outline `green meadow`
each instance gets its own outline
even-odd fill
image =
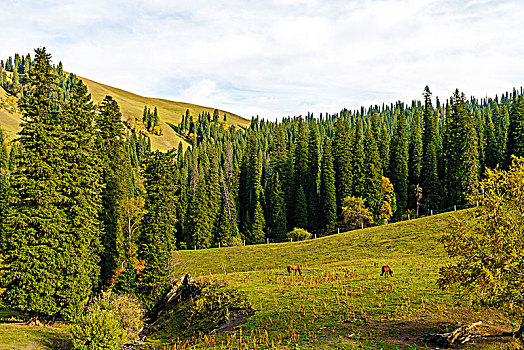
[[[517,326],[502,311],[481,309],[457,301],[452,292],[440,290],[436,284],[439,268],[449,262],[438,239],[446,229],[451,215],[464,216],[464,212],[442,214],[388,225],[357,230],[301,242],[271,244],[178,252],[176,274],[191,273],[195,278],[222,282],[245,293],[257,311],[246,323],[233,331],[189,341],[182,339],[175,342],[167,335],[155,341],[169,349],[197,348],[236,349],[263,349],[270,348],[293,349],[405,349],[436,348],[434,344],[426,344],[419,338],[424,334],[452,331],[461,325],[482,321],[479,333],[484,335],[460,346],[461,348],[512,349],[512,338],[499,336]],[[303,275],[288,275],[286,268],[288,264],[301,265]],[[393,271],[393,278],[380,277],[382,265],[389,265]]]
[[[191,339],[179,339],[173,334],[162,334],[147,340],[146,346],[161,349],[357,349],[434,349],[438,347],[419,338],[425,334],[451,331],[462,325],[482,321],[483,325],[479,329],[481,336],[457,347],[467,349],[515,349],[511,338],[500,336],[504,332],[510,332],[517,327],[512,318],[499,310],[477,308],[456,300],[452,292],[439,290],[436,284],[439,268],[449,262],[438,239],[446,229],[451,215],[464,216],[467,210],[354,231],[300,242],[268,244],[192,251],[179,251],[176,255],[175,277],[189,273],[198,280],[218,281],[244,293],[257,311],[246,323],[226,333],[206,335]],[[52,349],[64,344],[68,326],[58,324],[53,327],[29,327],[18,322],[8,310],[0,315],[4,321],[0,327],[0,349]],[[388,279],[380,276],[381,265],[390,265],[394,275]],[[299,264],[303,273],[288,275],[287,264]]]

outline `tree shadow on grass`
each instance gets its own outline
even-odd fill
[[[478,312],[469,312],[462,309],[445,310],[442,314],[434,313],[417,314],[409,316],[406,320],[376,321],[372,321],[362,327],[363,331],[371,331],[377,339],[390,343],[408,346],[416,346],[432,348],[441,348],[442,344],[433,343],[424,339],[424,335],[435,333],[444,333],[451,332],[463,325],[468,325],[475,322],[482,321],[482,324],[473,331],[475,337],[463,344],[454,345],[453,348],[481,348],[491,345],[497,344],[502,345],[506,344],[509,345],[514,342],[510,332],[515,331],[510,324],[510,320],[500,312],[492,310],[486,310]]]

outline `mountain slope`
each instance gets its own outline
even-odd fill
[[[119,104],[123,115],[123,119],[127,120],[131,117],[142,118],[143,110],[146,105],[152,110],[157,106],[161,127],[163,131],[163,136],[150,135],[153,149],[167,150],[178,145],[181,138],[168,124],[178,124],[188,108],[195,121],[200,113],[205,112],[213,114],[214,108],[206,107],[188,103],[169,101],[169,100],[145,97],[103,84],[95,82],[86,78],[79,77],[86,85],[95,103],[101,102],[106,95],[112,96]],[[227,112],[219,110],[221,119],[226,113],[228,123],[231,125],[247,126],[249,121],[237,115]]]
[[[136,118],[141,119],[145,105],[152,110],[157,107],[160,123],[163,132],[162,136],[150,135],[152,147],[152,149],[164,151],[177,146],[179,142],[184,140],[168,124],[179,124],[183,113],[184,115],[188,108],[195,121],[200,113],[207,112],[213,114],[214,108],[201,106],[193,104],[146,97],[135,94],[124,90],[99,83],[83,77],[79,77],[86,85],[92,96],[93,101],[98,104],[108,95],[112,96],[118,103],[122,112],[124,122]],[[20,128],[21,115],[13,110],[13,108],[0,108],[0,125],[6,132],[8,140],[13,140]],[[237,115],[227,112],[219,110],[221,119],[226,114],[229,125],[247,126],[249,121]],[[5,99],[10,96],[0,87],[0,99]]]

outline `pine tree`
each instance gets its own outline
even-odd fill
[[[446,128],[444,138],[443,148],[445,163],[445,176],[444,181],[446,192],[447,204],[452,205],[456,203],[464,203],[468,195],[473,193],[478,182],[478,146],[477,133],[475,129],[475,122],[470,110],[467,108],[465,97],[457,89],[451,99],[452,112],[446,119]]]
[[[101,283],[106,285],[116,272],[116,269],[126,262],[124,219],[122,208],[119,204],[126,198],[133,197],[134,185],[131,176],[132,170],[129,158],[125,151],[125,138],[120,109],[116,101],[111,96],[106,96],[100,105],[96,120],[96,126],[98,134],[97,144],[102,166],[102,176],[105,187],[102,194],[103,208],[101,217],[104,223],[104,235],[102,239],[103,250],[101,265]]]
[[[169,286],[170,271],[168,265],[176,246],[177,203],[178,175],[175,153],[171,151],[167,153],[156,151],[147,160],[144,173],[147,196],[145,202],[145,214],[141,225],[138,256],[145,261],[145,267],[142,273],[140,288],[143,301],[147,310],[151,310],[162,297]]]
[[[343,199],[349,196],[352,192],[352,176],[351,147],[349,133],[349,126],[347,122],[341,118],[338,118],[335,123],[333,141],[333,163],[335,174],[335,178],[337,213],[340,217],[342,210]]]
[[[19,139],[24,151],[18,155],[19,166],[13,174],[13,200],[7,220],[7,246],[4,264],[8,269],[4,283],[6,287],[3,297],[6,304],[13,308],[28,311],[34,316],[43,315],[61,315],[71,320],[79,315],[97,283],[100,224],[98,217],[101,202],[100,193],[101,189],[94,149],[94,134],[92,129],[93,109],[86,87],[81,85],[73,89],[74,99],[60,112],[61,107],[50,62],[50,56],[45,49],[37,49],[34,66],[29,79],[32,87],[19,102],[23,117],[23,125]]]
[[[364,142],[363,177],[362,185],[363,183],[363,196],[366,200],[370,209],[375,217],[378,217],[383,200],[383,198],[381,164],[378,153],[378,150],[370,128],[365,131]]]
[[[335,173],[333,164],[333,160],[331,142],[330,138],[326,136],[324,139],[320,181],[320,198],[322,218],[322,227],[330,230],[334,228],[336,224],[337,218],[336,193],[335,182]]]
[[[319,163],[320,159],[319,154],[319,145],[317,128],[314,122],[309,122],[308,147],[308,164],[306,174],[306,181],[305,185],[307,189],[308,218],[309,228],[313,230],[318,228],[320,225],[319,215],[320,217],[320,202],[318,192],[319,168]]]
[[[423,200],[427,210],[437,208],[440,206],[441,198],[441,185],[438,176],[437,164],[438,141],[438,129],[437,120],[435,116],[431,102],[431,93],[427,85],[424,91],[424,95],[425,104],[423,114],[423,153],[421,173],[422,174],[421,183],[425,194]]]
[[[524,156],[524,98],[521,94],[513,98],[510,108],[509,119],[508,137],[507,142],[506,165],[508,167],[511,163],[511,155],[520,156]]]
[[[408,198],[409,201],[408,208],[414,208],[416,205],[416,201],[414,197],[414,190],[418,184],[420,186],[421,178],[421,174],[423,150],[421,126],[420,112],[418,107],[414,115],[413,120],[410,126],[409,155],[408,163],[409,179],[409,185],[408,189],[409,193]]]
[[[253,223],[248,238],[251,242],[256,243],[260,243],[264,242],[265,238],[264,227],[265,229],[265,222],[263,210],[260,201],[256,201],[256,205],[253,219]]]
[[[257,142],[255,132],[251,131],[247,135],[248,137],[247,148],[244,154],[240,168],[239,189],[239,217],[241,221],[241,228],[243,233],[247,236],[253,224],[254,214],[257,202],[260,202],[260,190],[261,168],[259,163]]]
[[[365,189],[363,169],[364,167],[364,150],[362,140],[363,136],[362,129],[362,123],[359,118],[356,123],[355,131],[353,135],[352,146],[352,159],[351,159],[353,179],[352,183],[353,185],[353,190],[352,194],[357,197],[362,196]]]
[[[302,119],[298,119],[297,122],[298,127],[295,144],[295,156],[294,158],[295,162],[294,166],[295,178],[295,185],[296,187],[295,198],[297,201],[298,193],[298,188],[302,186],[306,199],[304,202],[307,208],[307,195],[305,191],[307,188],[308,158],[308,152],[307,135],[304,123]],[[301,227],[306,229],[307,227]]]
[[[397,196],[396,201],[399,215],[403,215],[407,207],[408,171],[408,150],[407,127],[404,109],[401,106],[395,131],[391,141],[390,150],[390,161],[389,178],[395,190]],[[368,203],[372,204],[368,199]]]
[[[307,206],[306,201],[306,197],[302,185],[299,185],[297,193],[297,197],[295,202],[294,215],[294,220],[296,228],[304,228],[308,227]]]
[[[269,213],[268,225],[270,229],[270,237],[277,240],[284,240],[286,236],[287,230],[286,208],[284,200],[284,194],[282,190],[278,172],[274,172],[268,184],[267,206]]]
[[[498,143],[496,136],[496,129],[491,117],[492,116],[488,114],[487,116],[485,133],[486,131],[486,140],[485,163],[486,167],[493,168],[503,159],[500,153],[501,148]]]

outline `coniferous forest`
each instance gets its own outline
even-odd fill
[[[58,316],[72,320],[81,314],[87,301],[99,291],[108,289],[138,295],[147,310],[152,310],[167,289],[170,276],[167,267],[174,251],[256,243],[285,241],[294,227],[321,234],[354,224],[346,215],[351,205],[359,205],[370,212],[365,222],[379,224],[468,202],[470,195],[483,190],[478,185],[487,168],[508,168],[512,155],[524,156],[524,98],[521,90],[514,90],[489,98],[467,97],[457,89],[446,101],[434,98],[428,86],[421,90],[422,100],[342,110],[338,113],[287,117],[275,122],[256,117],[246,129],[232,125],[218,113],[194,116],[187,112],[173,128],[189,142],[167,152],[152,151],[147,132],[137,130],[122,122],[119,106],[110,95],[99,105],[94,104],[85,85],[72,74],[65,74],[61,64],[54,66],[46,49],[37,49],[34,57],[17,55],[2,63],[0,86],[19,96],[18,107],[23,117],[22,130],[15,141],[7,144],[0,132],[0,247],[3,258],[2,297],[6,306],[39,316]],[[145,105],[143,118],[148,131],[160,133],[157,110]]]

